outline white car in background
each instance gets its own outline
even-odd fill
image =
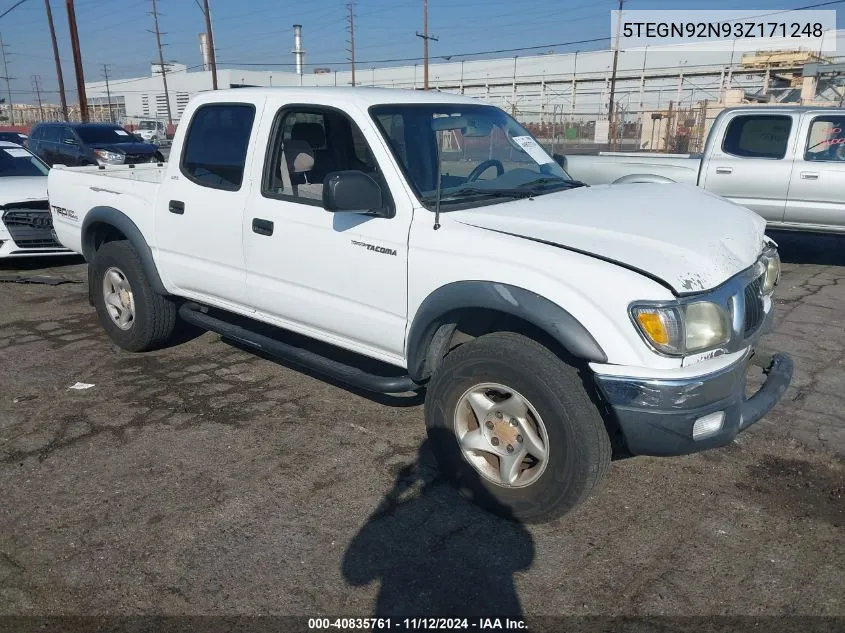
[[[60,244],[54,236],[47,194],[47,180],[48,166],[27,149],[8,141],[0,141],[0,259],[25,256],[66,255],[72,252]]]

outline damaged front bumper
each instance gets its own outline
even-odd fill
[[[648,379],[596,374],[596,381],[603,395],[615,414],[629,450],[632,454],[665,456],[688,454],[728,444],[739,433],[760,419],[773,408],[786,391],[792,378],[793,364],[789,356],[781,353],[770,354],[749,349],[730,365],[708,374],[678,379]],[[746,398],[746,379],[750,365],[761,366],[765,376],[764,384],[752,397]]]

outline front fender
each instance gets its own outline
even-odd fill
[[[593,337],[583,325],[563,308],[536,293],[512,285],[487,281],[461,281],[447,284],[432,292],[421,304],[410,327],[406,345],[409,375],[416,381],[427,379],[430,373],[428,351],[435,336],[442,326],[453,323],[453,315],[463,309],[481,308],[494,310],[517,317],[544,331],[574,356],[592,362],[606,362],[607,356]]]
[[[96,254],[95,233],[96,224],[105,224],[111,226],[120,231],[133,246],[139,255],[144,272],[150,285],[156,293],[163,295],[169,294],[162,281],[156,267],[151,250],[141,231],[133,221],[125,214],[119,210],[112,207],[100,206],[93,208],[86,214],[81,229],[82,245],[82,254],[87,262],[91,262]]]

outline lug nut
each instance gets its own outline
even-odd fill
[[[507,451],[508,453],[512,453],[514,452],[514,448],[512,445],[508,444],[507,447]]]
[[[503,418],[503,414],[501,412],[497,412],[496,415],[496,416],[498,419],[502,419]]]
[[[518,443],[522,443],[523,441],[523,437],[521,435],[517,435],[516,439]]]
[[[516,418],[511,418],[510,422],[513,427],[517,427],[518,426],[518,422]]]
[[[493,422],[488,420],[485,425],[487,429],[492,430],[493,430],[494,426]]]
[[[492,445],[494,446],[498,446],[500,442],[498,438],[497,437],[493,437],[491,440]]]

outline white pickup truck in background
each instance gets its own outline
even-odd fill
[[[712,126],[702,155],[675,155],[651,153],[603,153],[597,156],[581,155],[564,157],[560,162],[572,177],[589,184],[678,182],[697,186],[753,210],[762,216],[771,228],[838,233],[845,233],[845,109],[775,106],[749,106],[726,109],[718,115]]]
[[[216,91],[195,97],[185,111],[167,164],[52,169],[49,176],[50,203],[59,240],[89,261],[89,296],[109,337],[125,350],[140,351],[167,344],[179,319],[359,388],[393,394],[426,389],[425,418],[431,442],[445,474],[484,507],[533,522],[561,515],[588,497],[608,469],[612,448],[631,454],[676,455],[722,446],[767,413],[785,392],[793,373],[789,356],[755,349],[771,322],[780,260],[759,215],[685,184],[642,184],[588,187],[571,179],[524,128],[502,110],[462,96],[369,88],[293,88]],[[475,139],[489,149],[483,160],[464,161],[444,143],[453,137]],[[756,395],[745,397],[746,373],[751,363],[763,366],[768,376]],[[305,336],[296,344],[282,330]]]

